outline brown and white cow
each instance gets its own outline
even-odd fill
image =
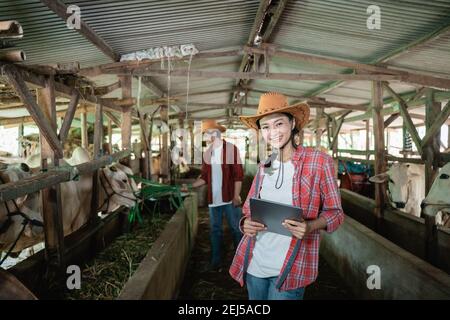
[[[69,181],[60,184],[64,235],[68,235],[83,226],[88,220],[91,214],[91,205],[93,174],[80,175],[78,180]],[[99,170],[101,184],[99,188],[100,211],[111,212],[122,206],[130,207],[134,206],[137,200],[135,194],[137,190],[136,186],[127,175],[132,173],[130,169],[120,164],[113,164]],[[27,164],[18,164],[8,165],[5,170],[0,171],[0,175],[3,179],[4,183],[17,181],[31,176],[32,170],[39,169],[40,155],[38,154],[27,160]],[[39,193],[35,193],[15,200],[6,202],[10,208],[17,207],[35,220],[42,222],[41,209],[41,203]],[[14,248],[14,252],[18,252],[43,240],[43,227],[29,225]],[[0,251],[8,249],[20,233],[23,220],[22,216],[14,216],[13,221],[0,236]],[[75,148],[71,158],[60,162],[60,166],[74,166],[90,160],[87,150],[80,148]],[[0,208],[0,230],[7,220],[8,211],[3,204]]]
[[[420,205],[422,200],[425,198],[425,183],[424,166],[416,164],[394,163],[387,172],[376,175],[368,179],[372,182],[377,183],[383,183],[388,181],[388,194],[390,202],[393,207],[417,217],[420,217],[421,213]]]
[[[442,225],[446,227],[450,227],[450,163],[447,163],[440,171],[433,183],[427,196],[423,201],[421,205],[423,214],[436,217],[436,225]]]

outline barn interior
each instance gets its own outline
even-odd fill
[[[99,218],[97,208],[110,198],[101,178],[122,164],[132,171],[122,173],[137,177],[138,188],[149,187],[164,208],[167,194],[183,195],[183,201],[167,210],[180,217],[168,221],[155,243],[168,245],[166,250],[152,246],[114,298],[121,299],[189,299],[194,286],[202,281],[205,289],[216,281],[231,282],[225,270],[219,277],[206,278],[194,272],[197,267],[191,257],[203,258],[196,239],[207,223],[206,187],[180,193],[180,186],[197,178],[201,169],[201,153],[207,148],[202,142],[201,123],[211,118],[227,128],[224,138],[238,147],[245,173],[241,196],[245,201],[259,161],[267,157],[267,150],[254,140],[256,136],[239,120],[239,116],[255,115],[261,94],[278,91],[288,97],[290,103],[307,102],[311,109],[310,120],[297,137],[300,144],[323,151],[333,157],[346,221],[338,233],[322,235],[321,258],[330,275],[330,287],[347,286],[348,297],[367,299],[450,299],[450,185],[444,181],[450,169],[450,2],[446,0],[373,1],[359,0],[229,0],[224,1],[142,0],[0,0],[0,170],[38,155],[38,169],[25,178],[0,184],[0,198],[7,211],[25,195],[40,194],[41,251],[16,264],[0,265],[0,291],[13,283],[24,290],[22,298],[45,298],[55,285],[51,280],[61,284],[67,265],[81,263],[106,248],[130,223],[128,218],[135,207],[118,204],[107,216]],[[404,165],[419,166],[424,192],[413,214],[393,200],[391,181],[376,183],[368,179]],[[66,195],[62,185],[83,175],[90,175],[92,186],[87,218],[67,236],[61,198]],[[367,288],[366,281],[372,264],[383,269],[383,289]],[[2,231],[7,217],[0,221],[0,262],[7,258],[15,241],[2,240]],[[419,204],[439,190],[438,215]],[[89,151],[89,161],[71,164],[74,159],[77,146]],[[321,292],[320,284],[311,299],[327,298],[332,294]],[[235,299],[246,296],[241,293],[228,296],[225,292],[214,297]],[[179,164],[180,151],[187,164]],[[51,274],[50,279],[34,275]],[[412,191],[406,188],[408,202]],[[207,300],[215,295],[200,295]],[[176,232],[178,241],[169,235]]]

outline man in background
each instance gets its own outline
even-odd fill
[[[233,239],[235,250],[240,241],[242,235],[239,229],[239,221],[242,213],[239,207],[242,203],[240,195],[243,177],[243,169],[238,148],[234,145],[222,139],[222,133],[226,131],[225,127],[216,123],[214,120],[207,120],[202,122],[202,131],[208,147],[203,156],[202,170],[200,178],[193,183],[191,187],[198,187],[204,184],[207,184],[208,201],[210,222],[212,252],[211,263],[209,267],[210,270],[217,270],[221,267],[223,254],[222,250],[223,234],[222,221],[225,214]]]

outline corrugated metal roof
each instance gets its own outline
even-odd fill
[[[82,19],[86,22],[117,52],[121,54],[159,46],[174,45],[193,43],[201,50],[208,50],[246,44],[259,4],[259,0],[248,0],[244,1],[238,0],[219,1],[199,0],[194,1],[180,0],[172,0],[160,1],[154,0],[106,1],[100,0],[96,1],[84,0],[66,1],[64,3],[78,5],[81,9]]]
[[[402,1],[340,0],[290,0],[287,5],[269,41],[289,50],[350,60],[372,63],[432,32],[450,23],[450,0],[423,1],[415,0]],[[73,4],[80,6],[82,19],[119,54],[127,53],[158,46],[176,45],[192,43],[201,51],[242,46],[247,42],[260,1],[256,0],[230,0],[222,1],[200,0],[193,1],[183,0],[95,0],[62,0],[66,5]],[[14,42],[28,54],[28,63],[43,64],[79,61],[83,67],[110,62],[109,58],[76,31],[67,29],[65,23],[38,0],[0,0],[0,20],[16,19],[24,26],[25,37]],[[450,33],[399,56],[386,63],[393,66],[450,76]],[[345,103],[364,103],[370,101],[370,81],[351,81],[320,95],[330,101]],[[290,81],[254,80],[250,85],[259,90],[284,92],[300,96],[316,91],[329,83],[313,81]],[[270,65],[270,72],[305,73],[336,73],[346,71],[341,68],[273,58]],[[190,79],[190,93],[231,89],[235,84],[235,79]],[[237,71],[242,57],[231,57],[194,62],[191,69]],[[374,4],[381,7],[381,30],[368,30],[366,26],[367,7]],[[190,102],[229,103],[230,94],[226,93],[190,96]],[[186,78],[171,78],[171,95],[186,91]],[[115,76],[109,75],[95,78],[97,85],[105,85],[118,81]],[[154,77],[153,79],[163,92],[167,92],[167,77]],[[392,83],[394,90],[401,93],[413,90],[412,86]],[[251,93],[248,98],[248,104],[257,104],[260,93]],[[146,87],[142,86],[141,98],[154,97]],[[186,62],[176,62],[175,68],[187,68]],[[137,81],[133,80],[133,96],[137,96]],[[120,97],[122,93],[118,90],[108,97]],[[252,109],[246,109],[244,113],[253,113]],[[182,98],[179,105],[184,106]]]
[[[277,26],[273,36],[274,42],[284,47],[303,52],[353,60],[364,62],[371,62],[380,58],[400,47],[408,44],[420,37],[430,33],[441,25],[450,23],[450,1],[403,1],[341,0],[314,0],[310,1],[294,0],[289,2]],[[381,30],[369,30],[365,24],[369,15],[365,10],[371,5],[378,5],[381,10]]]
[[[397,58],[390,60],[388,65],[424,72],[434,73],[436,75],[450,77],[450,33],[449,33],[437,39],[430,41],[424,45],[418,47],[411,50]]]
[[[450,25],[450,1],[400,1],[330,0],[316,0],[304,1],[294,0],[289,2],[275,30],[271,41],[284,48],[306,53],[369,63],[373,63],[397,50],[436,30],[443,25]],[[403,54],[388,64],[415,70],[445,73],[445,75],[450,76],[449,49],[448,35],[438,40],[426,49],[419,49]],[[368,5],[378,5],[381,10],[381,30],[369,30],[366,26],[366,21],[369,16],[366,12]],[[334,100],[334,96],[339,96],[339,89],[334,89],[329,94],[330,101],[343,102],[340,98]],[[332,83],[327,81],[307,93],[312,93]],[[358,96],[358,91],[354,91],[348,98],[347,103],[352,103],[352,95]],[[363,100],[353,99],[354,102]],[[370,94],[366,101],[370,100]]]
[[[110,62],[111,60],[92,44],[75,30],[71,30],[67,28],[65,22],[52,12],[38,0],[0,0],[0,20],[17,20],[22,25],[24,32],[24,38],[14,41],[16,48],[24,50],[27,57],[26,64],[43,64],[64,63],[78,61],[84,67]]]
[[[346,81],[340,86],[320,96],[330,101],[341,103],[354,104],[363,104],[369,102],[371,99],[371,83],[368,81]],[[402,83],[398,82],[391,82],[390,86],[396,93],[400,93],[413,92],[416,88],[412,86]],[[386,92],[384,90],[384,98],[388,98],[391,96]]]

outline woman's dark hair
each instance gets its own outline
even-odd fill
[[[295,138],[299,131],[296,125],[293,130],[292,128],[291,135],[291,137],[290,137],[292,145],[295,149],[299,146],[295,141]],[[293,114],[282,112],[281,114],[282,114],[288,117],[290,123],[291,122],[294,120]],[[258,119],[256,122],[256,124],[259,130],[260,128],[260,124]]]

